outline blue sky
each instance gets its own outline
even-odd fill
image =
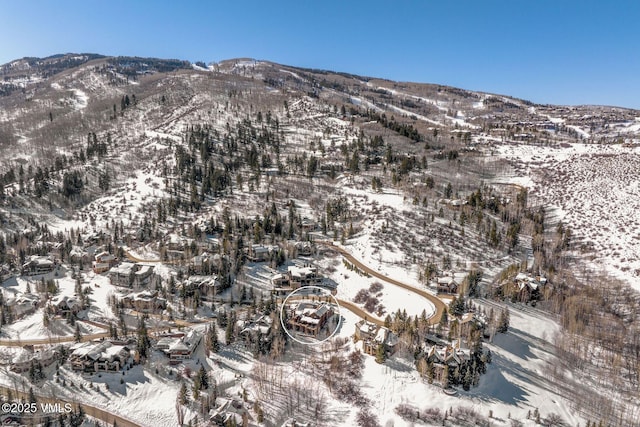
[[[640,2],[633,0],[596,1],[588,0],[496,0],[336,1],[332,0],[262,1],[92,1],[31,1],[0,1],[0,64],[25,56],[47,56],[55,53],[78,52],[175,58],[208,62],[239,57],[265,59],[291,65],[335,70],[396,80],[445,84],[470,89],[511,95],[541,103],[570,104],[601,104],[640,108]]]

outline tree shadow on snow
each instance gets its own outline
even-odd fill
[[[517,406],[521,403],[526,402],[529,391],[526,389],[510,381],[504,376],[503,371],[512,375],[514,370],[517,369],[514,363],[499,355],[494,355],[492,364],[487,365],[487,372],[481,376],[479,384],[477,388],[473,388],[468,394],[488,402],[499,401],[509,405]]]
[[[526,334],[521,331],[514,329],[505,334],[496,334],[493,341],[493,345],[522,359],[529,360],[533,358],[537,358],[532,352],[530,346],[530,340],[524,338]]]

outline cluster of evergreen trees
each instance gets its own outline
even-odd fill
[[[376,121],[386,128],[391,130],[416,142],[419,142],[425,140],[424,136],[412,125],[404,123],[398,123],[393,115],[388,119],[385,113],[379,113],[373,110],[368,109],[365,114],[368,119]]]

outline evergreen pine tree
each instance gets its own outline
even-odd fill
[[[148,354],[148,350],[150,346],[150,341],[148,335],[147,329],[143,318],[140,318],[138,323],[137,334],[137,339],[136,348],[141,358],[146,358]]]
[[[381,343],[377,346],[375,361],[380,364],[384,363],[386,360],[386,352],[383,344]]]
[[[227,345],[231,344],[233,342],[234,338],[234,316],[230,316],[229,320],[227,322],[225,333],[225,341]]]
[[[204,367],[204,366],[201,365],[196,377],[196,381],[198,382],[200,390],[201,389],[208,389],[209,387],[209,382],[208,375]]]
[[[508,307],[505,307],[501,312],[498,320],[497,331],[501,333],[505,333],[508,331],[510,319]]]
[[[180,404],[185,405],[187,404],[188,400],[187,391],[187,387],[185,383],[183,382],[179,391],[178,399],[179,399]]]
[[[220,350],[220,346],[218,338],[217,329],[215,325],[216,324],[212,322],[208,328],[209,348],[212,352],[216,353]]]
[[[78,323],[75,323],[75,331],[74,336],[75,342],[80,342],[82,338],[82,336],[79,325]]]

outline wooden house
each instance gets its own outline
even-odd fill
[[[454,277],[439,277],[436,282],[436,289],[438,293],[449,294],[457,294],[458,292],[459,285],[456,281]]]
[[[49,273],[53,271],[55,267],[55,262],[48,257],[40,256],[31,256],[30,260],[24,263],[22,267],[22,274],[27,276],[45,274]]]
[[[118,371],[131,361],[131,350],[128,345],[109,341],[102,341],[98,342],[87,342],[77,344],[71,347],[71,353],[68,360],[71,367],[74,370],[93,373],[96,372],[114,372]]]
[[[288,327],[293,330],[306,335],[317,336],[324,327],[329,319],[334,315],[334,311],[331,305],[325,303],[321,303],[299,302],[301,303],[292,304],[289,310]]]
[[[105,251],[102,251],[94,256],[94,260],[92,266],[94,273],[98,274],[109,271],[109,269],[116,265],[117,261],[115,256]]]

